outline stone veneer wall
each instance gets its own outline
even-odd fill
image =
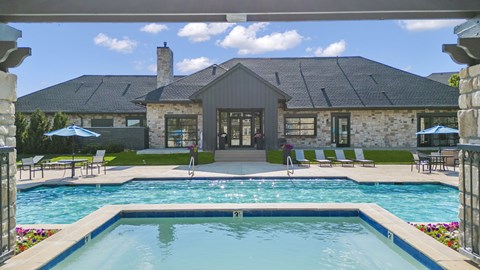
[[[202,108],[201,104],[193,103],[170,103],[166,104],[147,104],[147,125],[149,128],[149,140],[150,148],[165,148],[165,119],[164,115],[198,115],[197,122],[198,127],[197,134],[201,133],[203,129],[202,125],[203,121],[202,112]]]
[[[0,71],[0,146],[10,146],[15,147],[16,145],[15,135],[16,129],[14,124],[16,120],[14,116],[15,112],[14,102],[16,101],[16,85],[17,79],[16,75]],[[7,211],[8,207],[6,199],[6,194],[7,190],[6,181],[2,181],[1,190],[3,199],[0,203],[0,210],[3,213],[1,222],[4,224],[1,234],[3,246],[0,249],[1,252],[7,249],[7,244],[6,237],[10,231],[10,251],[15,249],[16,234],[15,230],[16,224],[15,214],[16,196],[16,182],[15,178],[16,168],[16,152],[9,154],[10,169],[9,170],[11,179],[9,188],[10,192],[11,204],[9,205],[11,210],[10,215],[10,227],[7,227]],[[1,178],[6,179],[6,170],[3,169]]]
[[[296,148],[301,147],[305,148],[326,147],[332,147],[331,140],[331,114],[336,113],[350,113],[350,119],[351,129],[350,133],[351,147],[417,147],[417,139],[415,134],[417,131],[417,113],[456,113],[456,110],[354,110],[322,111],[286,111],[279,107],[278,128],[278,138],[284,138],[284,121],[285,115],[293,115],[297,114],[306,115],[317,115],[317,136],[313,138],[305,137],[286,137],[288,143],[293,144]]]
[[[460,110],[458,113],[460,136],[460,144],[473,144],[480,145],[480,119],[479,115],[480,109],[480,65],[470,67],[460,70],[460,93],[459,102]],[[471,233],[469,225],[465,226],[465,220],[462,218],[465,211],[467,221],[471,219],[470,204],[470,196],[473,196],[473,213],[474,217],[473,232],[473,246],[478,247],[480,243],[478,232],[479,227],[478,220],[479,211],[478,204],[479,197],[478,190],[479,181],[478,176],[478,162],[479,158],[477,155],[474,160],[472,170],[470,171],[470,166],[465,166],[465,171],[463,171],[462,164],[460,164],[459,182],[460,200],[460,204],[459,215],[461,228],[459,238],[461,248],[471,244],[463,242],[463,227],[466,226],[466,240],[470,241]],[[470,189],[470,174],[472,177],[473,193]],[[466,202],[463,201],[464,192],[467,198]],[[462,189],[465,183],[466,190]]]

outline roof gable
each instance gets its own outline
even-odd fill
[[[213,80],[208,84],[203,87],[188,97],[193,100],[201,100],[204,93],[210,90],[215,85],[222,81],[227,79],[234,74],[240,72],[244,72],[250,77],[254,79],[259,81],[277,94],[282,100],[288,100],[292,98],[287,94],[273,85],[268,81],[258,75],[240,63],[238,63],[227,71]]]

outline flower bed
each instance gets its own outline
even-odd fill
[[[440,242],[455,250],[458,250],[459,246],[458,238],[458,234],[459,222],[452,222],[450,223],[426,224],[411,224],[428,235]]]
[[[41,229],[25,229],[17,226],[16,231],[17,236],[16,241],[16,249],[15,254],[18,254],[24,251],[49,237],[59,231],[55,229],[47,229],[49,230]]]

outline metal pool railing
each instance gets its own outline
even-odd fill
[[[13,255],[14,250],[14,246],[11,242],[12,236],[11,220],[12,204],[11,192],[10,187],[11,176],[10,175],[10,161],[9,157],[10,153],[13,153],[14,149],[13,147],[0,147],[0,186],[3,190],[0,190],[0,231],[4,236],[6,233],[6,238],[0,236],[0,263],[2,263]],[[3,214],[6,214],[6,222],[4,223],[5,218]],[[4,225],[6,225],[6,229],[5,230]],[[6,205],[2,204],[6,202]]]
[[[294,174],[294,168],[293,161],[290,155],[289,157],[288,155],[287,160],[287,175],[289,176]],[[291,167],[291,169],[289,169],[289,164]]]
[[[191,177],[193,177],[195,172],[195,160],[193,156],[190,159],[188,171],[188,175]]]
[[[463,211],[460,211],[460,230],[462,243],[461,246],[461,252],[471,257],[476,261],[480,261],[480,252],[479,248],[480,240],[480,217],[479,213],[480,209],[480,202],[479,198],[480,192],[480,145],[461,144],[463,145],[457,145],[460,151],[459,158],[462,170],[460,177],[461,182],[459,188],[461,192],[460,198],[460,202],[463,206]]]

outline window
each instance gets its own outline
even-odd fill
[[[113,127],[113,119],[91,119],[91,127]]]
[[[193,144],[197,143],[197,116],[185,116],[183,115],[179,116],[171,115],[166,117],[166,148],[179,147],[186,147]]]
[[[316,116],[285,116],[285,136],[316,136]]]
[[[458,129],[458,120],[456,114],[418,114],[418,120],[417,131],[423,130],[437,125],[440,125]],[[458,134],[435,134],[431,135],[421,135],[417,136],[417,145],[420,147],[453,146],[455,146],[459,143],[459,138]]]
[[[129,127],[143,127],[144,125],[144,120],[143,118],[135,117],[127,117],[126,120],[126,126]]]
[[[333,113],[331,120],[331,140],[332,144],[334,144],[338,147],[350,147],[350,114],[340,113]]]

